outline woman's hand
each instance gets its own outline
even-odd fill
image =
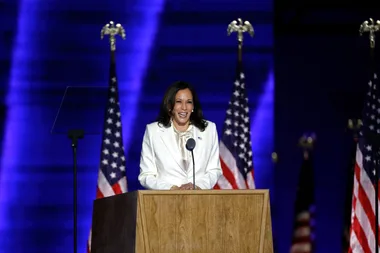
[[[180,188],[178,186],[174,185],[169,189],[172,190],[179,190]]]
[[[193,189],[193,184],[191,183],[186,183],[188,184],[184,184],[180,186],[180,190],[189,190]]]
[[[192,183],[186,183],[188,184],[184,184],[179,187],[180,190],[193,190],[193,188],[194,188]],[[195,186],[196,191],[197,190],[201,190],[201,188],[197,186]]]

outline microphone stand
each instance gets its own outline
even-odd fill
[[[69,130],[68,133],[68,137],[72,140],[72,144],[71,144],[73,152],[73,185],[74,183],[73,190],[73,221],[74,219],[73,228],[74,232],[73,237],[74,242],[73,240],[74,253],[77,253],[77,149],[78,139],[82,139],[84,136],[84,131],[82,130]]]
[[[195,184],[195,164],[194,155],[193,151],[196,145],[195,139],[191,138],[187,140],[186,145],[185,145],[187,150],[191,152],[192,159],[193,165],[193,190],[195,190],[196,189]]]
[[[191,150],[191,153],[193,165],[193,190],[197,189],[196,188],[195,183],[195,162],[194,157],[193,150]]]

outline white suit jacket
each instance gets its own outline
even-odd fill
[[[140,173],[138,178],[142,186],[148,189],[155,190],[162,190],[169,189],[174,185],[180,186],[193,181],[193,170],[192,159],[190,165],[187,171],[180,165],[181,157],[180,151],[175,138],[175,134],[172,127],[167,128],[154,122],[147,125],[143,139],[140,163]],[[208,125],[202,133],[198,128],[194,126],[193,135],[196,145],[193,151],[195,163],[195,184],[202,189],[212,189],[223,172],[220,165],[219,150],[219,142],[215,122],[207,121]]]

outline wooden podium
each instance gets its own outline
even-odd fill
[[[92,240],[91,253],[239,253],[273,253],[270,207],[268,190],[220,190],[156,191],[142,190],[100,199],[94,201],[92,228]]]

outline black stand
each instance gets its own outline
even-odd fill
[[[193,151],[196,145],[196,143],[194,139],[193,138],[189,138],[186,143],[186,149],[190,151],[191,153],[193,165],[193,190],[197,189],[196,188],[195,183],[195,163]]]
[[[73,152],[73,189],[73,217],[74,221],[73,228],[74,232],[73,237],[74,242],[73,240],[74,253],[77,253],[77,147],[78,139],[82,139],[84,136],[84,131],[82,130],[69,130],[68,133],[68,137],[72,140],[72,144],[71,144]]]
[[[84,135],[98,135],[103,132],[104,116],[104,111],[107,107],[108,99],[109,87],[91,86],[67,86],[63,95],[61,103],[51,129],[51,133],[55,135],[66,135],[71,141],[71,145],[73,156],[73,227],[74,253],[77,252],[77,172],[77,152],[78,140],[84,138]]]
[[[197,189],[196,188],[195,181],[195,162],[194,157],[193,150],[191,150],[192,159],[193,165],[193,190]]]

